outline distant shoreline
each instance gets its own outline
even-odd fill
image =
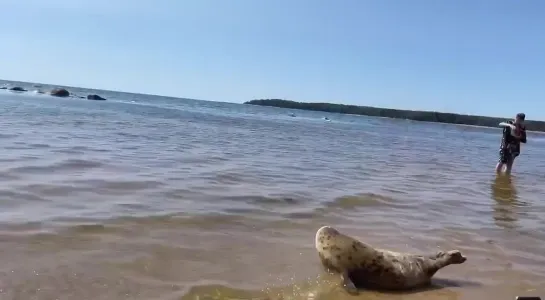
[[[298,102],[289,100],[277,99],[258,99],[244,102],[243,104],[265,106],[285,108],[345,114],[370,116],[412,120],[439,123],[466,125],[497,128],[499,123],[509,118],[492,117],[484,116],[459,114],[428,111],[418,111],[395,109],[382,108],[366,106],[347,105],[343,104],[307,102]],[[545,121],[526,120],[526,127],[528,131],[545,132]]]

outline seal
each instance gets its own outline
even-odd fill
[[[322,264],[328,272],[340,274],[343,286],[349,294],[358,294],[358,288],[367,288],[383,290],[406,290],[424,287],[431,284],[431,279],[437,271],[451,264],[463,264],[466,260],[459,250],[441,251],[431,255],[420,255],[396,252],[375,248],[356,239],[341,233],[332,227],[323,225],[317,232],[315,238],[315,246]]]

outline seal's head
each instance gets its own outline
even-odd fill
[[[331,238],[340,234],[337,230],[332,227],[328,226],[322,226],[316,233],[315,240],[316,246],[320,245],[324,243],[324,240],[330,240]]]
[[[467,259],[465,256],[463,256],[459,250],[452,250],[447,252],[441,251],[439,251],[436,255],[436,259],[444,261],[445,267],[446,265],[455,264],[460,264],[464,263]]]

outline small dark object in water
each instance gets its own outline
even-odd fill
[[[70,96],[70,94],[66,89],[60,88],[56,88],[52,90],[51,90],[50,94],[51,96],[62,97],[66,97]]]
[[[87,96],[87,99],[90,100],[106,100],[106,99],[98,95],[94,94],[91,94]]]
[[[21,87],[13,87],[9,89],[11,91],[24,92],[28,91],[27,90]]]
[[[7,87],[3,86],[1,87],[0,88],[1,89],[7,89]]]

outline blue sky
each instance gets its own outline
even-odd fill
[[[540,0],[440,0],[337,0],[154,0],[3,0],[0,22],[1,56],[0,78],[222,101],[241,102],[255,98],[282,98],[300,101],[321,101],[409,109],[418,109],[501,116],[511,116],[520,110],[526,112],[529,119],[545,119],[545,2]]]

